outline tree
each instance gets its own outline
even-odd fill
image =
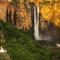
[[[16,25],[17,19],[17,15],[15,10],[13,18],[14,22],[15,27]]]
[[[32,28],[33,30],[34,24],[34,5],[35,7],[34,3],[30,3],[30,7],[31,13],[32,25],[33,23]]]
[[[8,9],[7,7],[6,15],[6,19],[8,22]]]
[[[9,16],[9,22],[12,23],[12,14],[11,9],[8,16]]]

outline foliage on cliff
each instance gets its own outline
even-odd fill
[[[33,39],[32,36],[31,31],[24,32],[23,30],[19,30],[14,27],[9,23],[0,22],[0,27],[3,31],[5,42],[4,46],[3,44],[4,48],[8,51],[7,52],[10,56],[12,60],[53,60],[51,58],[53,54],[52,53],[52,47],[44,47]],[[3,56],[4,56],[4,55],[3,54]],[[1,57],[1,56],[0,55],[0,57]]]

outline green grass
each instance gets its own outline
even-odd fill
[[[9,52],[7,52],[10,56],[12,60],[53,60],[50,58],[54,58],[51,56],[53,55],[52,52],[52,47],[51,46],[47,47],[45,47],[36,41],[32,38],[32,32],[30,31],[24,32],[23,30],[19,30],[17,29],[9,23],[6,23],[1,21],[0,23],[0,27],[2,30],[4,34],[4,36],[5,42],[3,46],[4,46],[4,48]]]

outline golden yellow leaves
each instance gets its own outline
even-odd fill
[[[54,24],[59,27],[60,27],[60,3],[56,3],[54,6],[54,14],[55,12],[54,17]]]
[[[50,1],[48,2],[60,2],[60,0],[29,0],[29,2],[32,2],[36,4],[37,3],[41,3],[46,2]]]
[[[29,0],[29,2],[32,2],[36,4],[37,3],[42,2],[42,0]]]
[[[51,5],[49,4],[50,5],[45,5],[41,6],[41,7],[40,11],[44,19],[45,18],[46,20],[50,20],[52,16],[53,12]]]
[[[41,11],[40,11],[43,17],[44,18],[49,21],[53,23],[55,26],[60,27],[60,3],[54,3],[53,5],[49,4],[45,4],[41,6]]]

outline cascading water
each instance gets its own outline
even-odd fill
[[[34,35],[36,40],[37,40],[41,39],[39,37],[39,19],[37,21],[37,17],[40,18],[37,16],[37,10],[35,5],[34,7]]]
[[[47,35],[39,34],[39,6],[34,6],[34,36],[36,40],[49,40],[50,41],[51,40],[51,36],[49,35]]]

